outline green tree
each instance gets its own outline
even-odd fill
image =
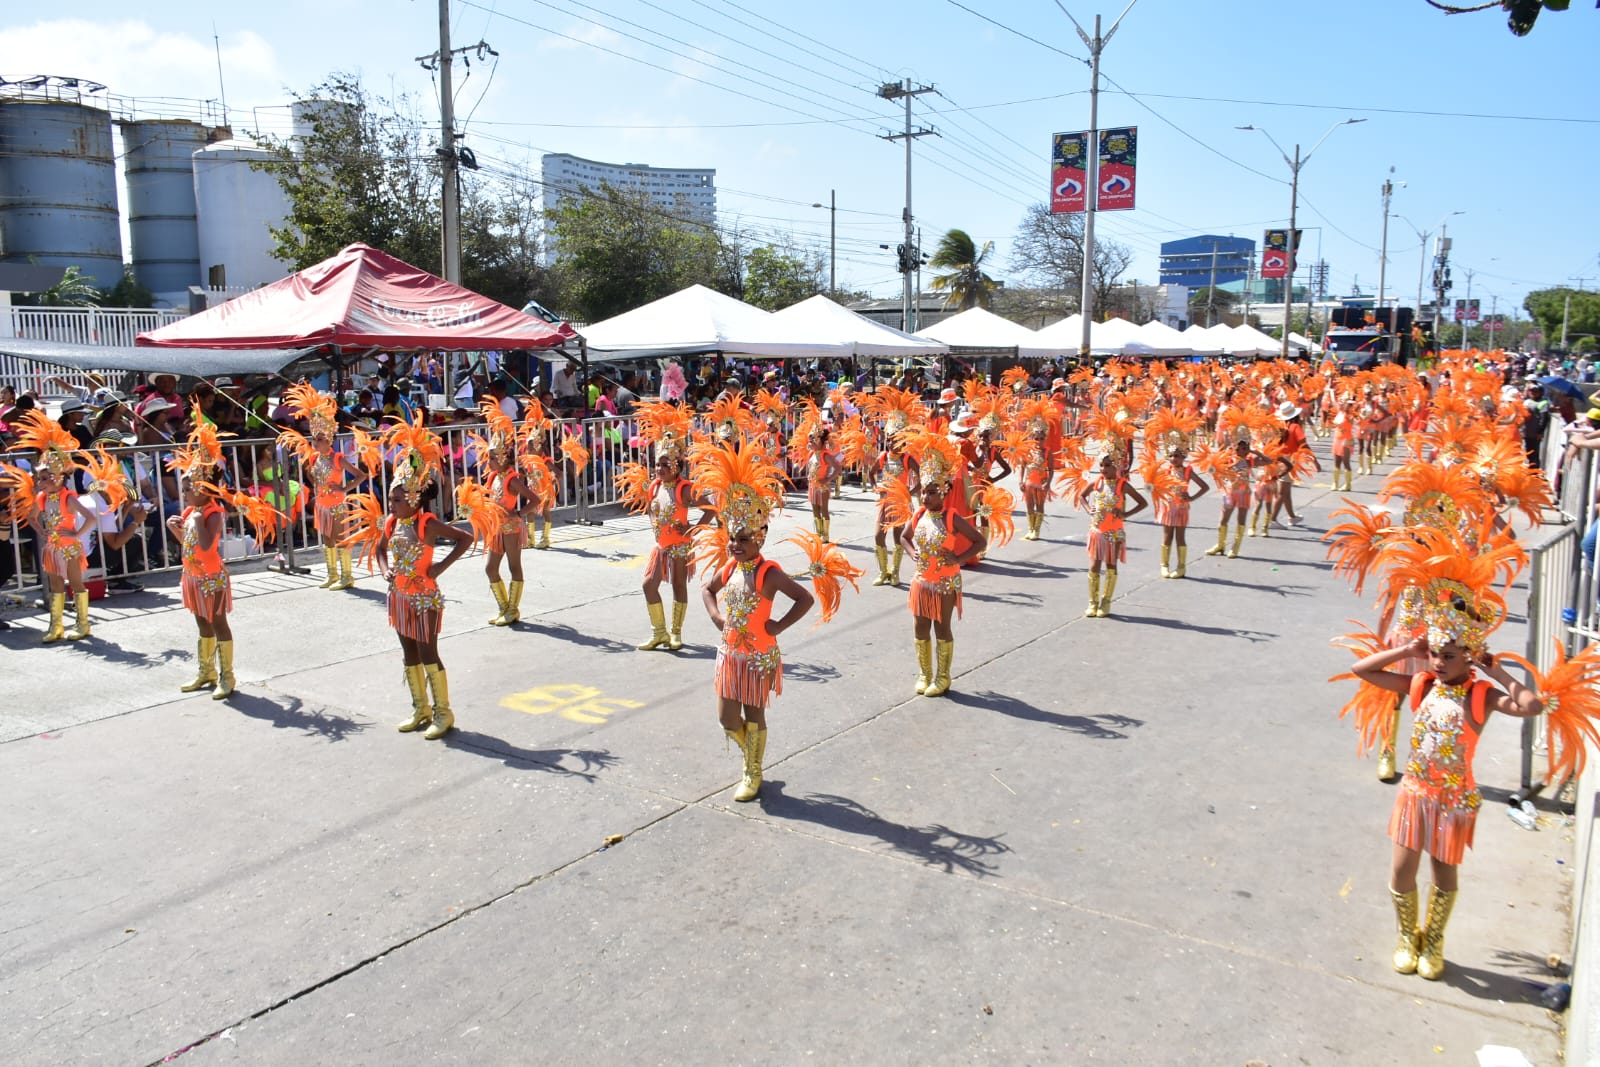
[[[930,262],[931,267],[945,272],[933,276],[931,283],[933,290],[947,293],[946,305],[964,310],[976,307],[989,308],[997,283],[984,270],[984,262],[993,250],[993,241],[986,242],[980,250],[966,232],[953,228],[942,237]]]
[[[116,285],[100,294],[98,302],[101,306],[147,308],[151,307],[154,301],[154,294],[146,287],[137,282],[130,266],[125,265],[122,276]]]
[[[99,303],[103,294],[75,264],[66,268],[61,280],[54,285],[38,294],[37,301],[40,306],[54,306],[89,307]]]
[[[771,311],[787,307],[824,291],[824,265],[820,257],[803,258],[790,250],[769,244],[751,249],[744,259],[744,299],[750,304]]]
[[[1044,203],[1037,203],[1028,208],[1011,244],[1011,267],[1037,287],[1059,289],[1072,311],[1081,305],[1084,219],[1082,213],[1052,213]],[[1133,260],[1132,250],[1113,240],[1098,236],[1095,243],[1093,288],[1096,307],[1107,307],[1121,277]]]
[[[1225,316],[1231,313],[1238,299],[1238,294],[1219,288],[1214,289],[1207,287],[1192,291],[1189,301],[1190,320],[1202,326],[1222,322]]]
[[[1523,307],[1537,323],[1544,335],[1543,346],[1556,347],[1560,345],[1564,318],[1566,323],[1569,345],[1575,337],[1592,334],[1600,334],[1600,293],[1562,287],[1530,292],[1525,299]]]
[[[565,302],[562,310],[576,319],[592,322],[608,318],[698,283],[738,297],[739,279],[729,263],[737,264],[741,251],[736,243],[726,244],[713,227],[688,221],[661,209],[645,192],[619,189],[606,183],[584,196],[567,196],[545,215],[558,243],[555,269]]]

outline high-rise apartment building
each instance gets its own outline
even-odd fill
[[[685,220],[714,224],[716,217],[715,170],[648,166],[643,164],[613,164],[590,160],[563,153],[553,153],[542,156],[541,171],[544,206],[547,210],[557,208],[568,197],[582,197],[585,190],[598,190],[604,183],[616,188],[647,193],[666,213]],[[547,251],[553,252],[559,236],[553,233],[547,241]]]

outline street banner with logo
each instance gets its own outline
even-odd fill
[[[1053,134],[1050,209],[1051,213],[1085,212],[1087,204],[1087,164],[1088,132]]]
[[[1291,262],[1289,248],[1289,231],[1285,229],[1274,229],[1264,231],[1262,264],[1260,274],[1263,279],[1283,279],[1291,274]],[[1297,253],[1302,231],[1296,229],[1294,245]]]
[[[1097,198],[1097,209],[1102,211],[1131,210],[1135,208],[1137,127],[1101,130],[1099,140],[1099,194]]]
[[[1480,320],[1480,301],[1475,298],[1467,300],[1466,314],[1469,321],[1476,322]]]

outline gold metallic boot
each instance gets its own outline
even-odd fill
[[[900,570],[902,561],[904,554],[903,546],[897,541],[893,552],[892,563],[890,571],[890,584],[896,586],[900,585]]]
[[[821,520],[822,530],[822,537],[825,542],[831,540],[831,517]]]
[[[1186,577],[1186,571],[1187,549],[1186,545],[1177,546],[1178,566],[1171,576],[1176,579],[1182,579]]]
[[[1248,536],[1254,537],[1258,535],[1258,525],[1262,517],[1262,512],[1258,509],[1252,514],[1248,529]]]
[[[1105,592],[1100,595],[1100,618],[1107,618],[1111,613],[1111,594],[1117,592],[1117,571],[1106,571],[1106,579]]]
[[[872,584],[876,586],[890,585],[888,546],[875,546],[875,555],[879,570],[879,574]]]
[[[1239,553],[1245,530],[1244,524],[1242,522],[1237,525],[1231,547],[1227,554],[1228,558],[1237,558]]]
[[[1444,951],[1445,930],[1459,891],[1444,891],[1431,885],[1425,926],[1422,928],[1416,973],[1425,979],[1437,980],[1443,976],[1445,970]]]
[[[399,732],[412,732],[430,723],[432,718],[432,710],[428,702],[427,681],[423,666],[419,664],[405,666],[404,670],[406,683],[412,699],[413,713],[410,719],[398,724],[397,728]]]
[[[1219,556],[1224,554],[1226,546],[1225,544],[1228,527],[1226,523],[1219,525],[1217,542],[1215,546],[1206,550],[1206,555],[1214,555]]]
[[[513,581],[509,585],[507,595],[507,605],[501,625],[511,626],[520,621],[520,603],[525,583],[521,581]]]
[[[547,519],[542,521],[542,530],[540,538],[535,547],[540,550],[549,549],[551,546],[550,538],[552,529],[552,522]]]
[[[454,725],[454,717],[449,705],[448,683],[445,669],[440,664],[425,664],[421,666],[425,674],[432,696],[432,724],[424,734],[424,739],[435,740],[442,738]]]
[[[498,609],[496,615],[487,621],[492,625],[500,626],[506,624],[504,620],[508,609],[508,597],[505,583],[499,579],[489,581],[489,585]]]
[[[354,586],[352,567],[352,549],[340,546],[337,550],[337,556],[340,574],[338,582],[331,587],[336,590],[348,590]]]
[[[953,657],[953,639],[948,641],[941,640],[935,642],[936,662],[936,670],[933,682],[922,694],[927,697],[941,696],[950,690],[951,682],[951,669]]]
[[[336,549],[325,545],[323,550],[326,574],[325,580],[317,587],[323,589],[332,589],[338,580]]]
[[[1390,888],[1396,915],[1398,938],[1392,961],[1394,970],[1401,974],[1416,973],[1418,962],[1419,934],[1417,923],[1418,915],[1418,893],[1415,888],[1407,893],[1401,893]]]
[[[1091,571],[1088,576],[1089,601],[1084,613],[1085,617],[1093,618],[1098,616],[1099,603],[1101,584],[1101,572]]]
[[[1160,570],[1160,575],[1163,579],[1173,577],[1169,567],[1171,551],[1171,545],[1168,543],[1163,543],[1160,550],[1161,565]]]
[[[933,683],[933,643],[931,639],[914,641],[915,649],[919,667],[919,674],[915,689],[917,695],[923,695]]]
[[[647,601],[647,609],[653,628],[652,637],[646,642],[636,647],[644,652],[668,645],[670,639],[666,626],[664,605],[660,602],[651,603]]]
[[[90,636],[91,630],[89,611],[89,593],[85,590],[74,594],[75,617],[75,628],[64,634],[64,639],[70,641],[80,640]]]
[[[736,802],[747,802],[755,799],[759,793],[763,780],[763,762],[768,730],[747,722],[745,726],[744,755],[744,776],[733,798]]]
[[[672,609],[668,648],[675,651],[683,648],[682,629],[688,607],[688,602],[674,601]]]
[[[1380,749],[1377,773],[1378,780],[1386,782],[1394,780],[1397,774],[1396,759],[1396,746],[1400,721],[1401,705],[1398,699],[1391,714],[1388,733]]]
[[[50,619],[48,627],[42,638],[42,643],[47,644],[58,642],[65,636],[63,621],[65,602],[65,593],[56,593],[49,596],[49,605]]]
[[[813,520],[814,531],[820,539],[826,540],[824,521],[820,516],[814,515]]]
[[[216,638],[199,637],[198,642],[198,673],[194,681],[180,687],[181,692],[189,693],[212,687],[217,681],[217,675],[214,663],[217,645]]]
[[[212,700],[223,700],[231,696],[234,691],[236,682],[233,666],[234,641],[230,640],[219,640],[216,645],[218,661],[218,683],[212,695]]]

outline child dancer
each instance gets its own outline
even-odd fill
[[[961,613],[962,568],[979,555],[987,544],[974,522],[960,513],[952,496],[955,470],[963,464],[958,445],[932,431],[914,431],[908,435],[907,449],[916,458],[920,472],[921,506],[903,527],[902,543],[918,567],[910,588],[909,604],[914,620],[914,641],[920,670],[915,692],[936,698],[950,689],[953,654],[953,619]],[[937,642],[937,669],[934,665],[935,638]]]
[[[12,520],[31,524],[37,536],[49,590],[50,621],[41,643],[80,640],[90,635],[89,598],[83,575],[82,533],[95,525],[95,516],[80,502],[71,482],[78,467],[72,456],[79,446],[75,438],[41,411],[33,410],[19,418],[18,449],[36,452],[33,473],[9,464],[0,464],[0,477],[9,491]],[[63,620],[66,596],[71,591],[76,613],[75,629],[66,632]]]

